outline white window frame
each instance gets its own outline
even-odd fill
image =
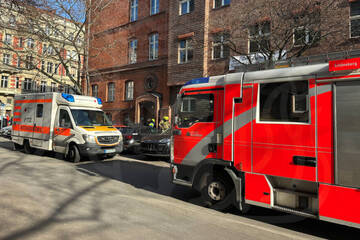
[[[134,98],[134,81],[130,80],[125,82],[125,100],[133,100]]]
[[[359,15],[351,16],[351,4],[354,3],[352,4],[356,3],[360,4],[360,2],[354,1],[356,2],[351,2],[349,8],[350,8],[349,11],[350,9],[349,20],[349,34],[350,38],[359,38],[360,36],[360,29],[359,31],[359,35],[355,36],[352,36],[351,25],[352,25],[351,22],[354,21],[360,21],[360,13]],[[360,27],[360,22],[359,25]]]
[[[286,121],[288,122],[282,121],[284,122],[278,121],[280,122],[272,121],[261,121],[260,118],[260,91],[261,87],[260,85],[265,83],[259,83],[258,86],[257,94],[257,98],[256,117],[256,123],[263,124],[273,124],[280,125],[278,124],[285,125],[311,125],[311,111],[309,110],[309,118],[308,122],[294,122]],[[307,100],[307,109],[311,109],[310,108],[309,105],[310,103],[311,102]],[[308,83],[309,85],[309,82]]]
[[[5,34],[5,36],[4,43],[8,45],[12,45],[12,35],[10,34]]]
[[[17,90],[20,86],[20,79],[21,78],[17,77],[15,79],[15,87]]]
[[[189,60],[189,51],[194,49],[191,43],[192,39],[190,38],[186,38],[188,39],[181,39],[178,43],[178,63],[181,64],[187,63],[191,61],[192,59]],[[184,51],[185,53],[185,61],[182,61],[181,58],[181,51]],[[184,41],[185,41],[185,46],[183,49],[181,46],[181,42]]]
[[[40,86],[40,92],[46,92],[46,85],[47,87],[46,81],[41,81]]]
[[[130,39],[129,46],[129,63],[132,64],[137,62],[137,50],[138,40],[136,39],[132,39],[131,41]]]
[[[32,90],[32,83],[33,83],[32,79],[28,78],[25,78],[23,82],[23,89],[26,90]]]
[[[159,35],[158,33],[154,33],[149,36],[149,59],[150,61],[159,59],[158,58],[159,44]]]
[[[108,95],[107,98],[107,102],[114,102],[115,100],[115,83],[113,82],[111,82],[107,84],[108,92],[107,90]],[[110,86],[113,86],[111,89]]]
[[[52,82],[51,83],[51,92],[56,92],[56,83]]]
[[[187,14],[191,12],[191,2],[194,0],[181,0],[179,3],[179,14],[180,16],[183,15]],[[183,8],[182,7],[184,3],[188,3],[186,5],[186,11],[184,13],[182,12]]]
[[[8,87],[9,77],[10,76],[2,76],[1,79],[1,86],[0,87],[3,88],[7,88]]]
[[[220,42],[217,42],[213,41],[212,44],[212,58],[213,60],[217,59],[221,59],[224,58],[224,50],[226,46],[224,46],[224,42],[227,40],[224,35],[226,33],[218,33],[220,36]],[[220,46],[220,56],[219,58],[215,58],[214,54],[215,50],[215,47],[217,47]]]
[[[53,63],[51,62],[47,62],[47,67],[46,72],[51,74],[52,72],[53,74]]]
[[[257,52],[251,52],[251,42],[252,40],[257,38],[258,37],[263,37],[265,40],[265,38],[270,36],[271,34],[271,24],[272,23],[268,22],[269,26],[269,31],[268,33],[264,33],[261,28],[258,28],[258,31],[256,35],[251,35],[251,31],[252,30],[248,29],[249,33],[248,42],[248,53],[250,54],[255,53],[259,53]],[[269,38],[268,41],[270,41]],[[253,27],[252,25],[251,27]]]
[[[26,44],[27,48],[30,48],[32,49],[36,46],[35,45],[34,39],[30,38],[27,38]]]
[[[92,96],[97,98],[98,96],[98,85],[97,84],[93,84],[91,90],[92,88]]]
[[[130,22],[133,22],[138,20],[138,0],[131,0],[130,3]]]
[[[225,1],[227,0],[221,0],[221,2],[220,6],[216,6],[216,0],[213,0],[213,8],[219,8],[225,6],[230,5],[231,1],[232,0],[229,0],[229,3],[225,4]]]
[[[159,13],[160,6],[158,5],[160,4],[159,1],[161,0],[150,0],[150,15],[154,15],[158,13]]]
[[[4,53],[3,56],[3,64],[8,65],[10,65],[11,61],[11,55],[7,53]]]
[[[298,44],[296,44],[295,33],[296,31],[300,30],[304,30],[305,38],[305,44],[309,44],[310,42],[310,30],[307,28],[303,26],[301,27],[294,28],[293,33],[293,43],[295,47],[300,46],[304,46],[304,43]]]

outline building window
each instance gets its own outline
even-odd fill
[[[231,1],[229,0],[214,0],[214,8],[218,8],[224,6],[229,5]]]
[[[10,54],[3,54],[3,64],[8,65],[10,64]]]
[[[99,85],[95,84],[93,85],[92,86],[92,96],[97,98],[98,96],[98,86]]]
[[[64,87],[64,91],[65,93],[69,93],[70,91],[70,86],[67,84],[65,84]]]
[[[5,34],[5,39],[4,43],[8,45],[11,45],[12,43],[12,35],[10,34]]]
[[[256,24],[250,27],[249,30],[249,53],[254,53],[266,50],[268,50],[270,46],[270,42],[269,38],[270,34],[270,22],[264,22],[262,23]]]
[[[40,88],[40,92],[46,92],[46,84],[47,86],[46,81],[41,81]]]
[[[151,4],[150,9],[150,15],[153,15],[159,13],[159,0],[150,0],[150,6]]]
[[[311,30],[307,28],[303,27],[299,27],[299,28],[294,29],[294,46],[301,46],[308,45],[312,44],[316,42],[320,39],[319,33]]]
[[[266,83],[260,85],[259,100],[260,107],[259,108],[259,120],[269,122],[296,122],[309,123],[309,100],[308,81],[294,81],[292,82]]]
[[[112,113],[107,112],[106,115],[108,119],[108,120],[112,122]]]
[[[7,98],[7,104],[12,104],[12,99],[11,98]]]
[[[19,69],[21,66],[21,60],[20,56],[18,56],[16,65]]]
[[[183,15],[191,12],[194,10],[194,0],[183,0],[179,2],[179,15]]]
[[[15,26],[16,24],[16,17],[14,15],[10,15],[9,19],[9,23],[11,26]]]
[[[7,88],[8,86],[8,78],[10,77],[6,76],[2,76],[1,81],[1,88]]]
[[[159,34],[157,33],[153,33],[155,34],[150,35],[149,40],[149,60],[153,60],[158,59],[159,39],[158,41]]]
[[[19,47],[23,47],[23,39],[21,36],[19,39],[18,45]]]
[[[55,64],[54,70],[54,74],[58,74],[59,65],[61,64]]]
[[[213,35],[212,51],[212,59],[216,59],[225,58],[229,57],[230,53],[230,49],[227,44],[227,42],[230,38],[230,35],[227,33],[220,33]]]
[[[130,21],[132,22],[137,20],[138,18],[138,0],[131,0],[130,5]]]
[[[53,73],[53,63],[52,62],[48,62],[47,65],[47,73]]]
[[[350,4],[350,36],[351,38],[360,36],[360,1],[351,1]]]
[[[136,39],[129,41],[129,62],[130,64],[138,62],[137,61],[137,41]]]
[[[16,77],[15,86],[17,90],[20,86],[20,81],[19,77]]]
[[[32,79],[26,78],[25,77],[23,84],[23,89],[26,90],[31,90],[32,88]]]
[[[180,40],[178,47],[178,62],[181,63],[186,63],[192,60],[193,59],[193,55],[192,40],[190,39],[182,39],[184,40]]]
[[[32,69],[34,65],[33,64],[34,59],[33,56],[26,56],[26,67],[25,65],[26,69]]]
[[[133,100],[134,92],[134,81],[127,81],[125,84],[125,100]]]
[[[56,92],[56,83],[52,82],[51,85],[51,92]]]
[[[108,86],[108,96],[107,101],[109,102],[113,102],[115,98],[115,83],[109,83]]]
[[[35,44],[33,39],[32,38],[28,38],[26,43],[26,47],[28,48],[32,48],[30,49],[34,48],[34,46]]]

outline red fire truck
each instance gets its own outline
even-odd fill
[[[242,73],[235,73],[219,76],[191,80],[183,86],[177,98],[171,150],[171,170],[173,183],[192,187],[201,192],[204,202],[215,208],[223,209],[234,203],[241,210],[245,212],[250,205],[254,205],[333,222],[360,227],[360,70],[360,58],[344,60],[330,61],[329,63]]]

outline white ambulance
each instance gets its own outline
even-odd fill
[[[67,159],[74,162],[79,162],[82,156],[91,156],[112,157],[123,150],[123,146],[122,135],[112,124],[101,109],[102,105],[101,99],[87,96],[73,95],[62,93],[38,93],[34,94],[24,94],[15,96],[14,113],[12,129],[12,140],[16,150],[23,149],[27,153],[32,153],[35,149],[39,149],[58,152],[64,154]]]

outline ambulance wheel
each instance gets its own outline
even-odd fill
[[[69,147],[68,153],[67,156],[67,160],[72,162],[76,163],[80,162],[81,158],[81,156],[78,148],[75,144],[71,144]]]
[[[30,154],[34,153],[34,148],[31,147],[29,142],[30,141],[26,140],[24,142],[24,149],[25,153]]]
[[[233,205],[235,196],[235,190],[233,186],[232,181],[223,173],[215,173],[214,175],[210,173],[204,173],[203,178],[205,181],[203,186],[201,190],[201,194],[204,204],[208,207],[216,210],[223,211],[229,209]]]

